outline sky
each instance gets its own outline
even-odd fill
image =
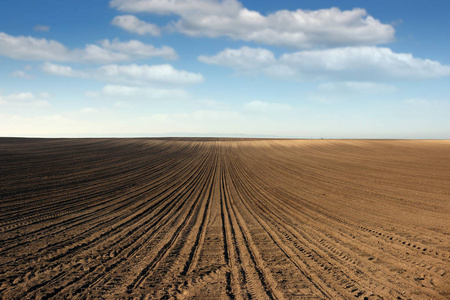
[[[129,137],[174,136],[220,136],[322,138],[410,138],[449,139],[450,133],[450,0],[341,0],[280,0],[276,1],[198,0],[2,0],[0,6],[0,136],[35,137]]]

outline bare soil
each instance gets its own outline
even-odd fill
[[[440,140],[284,140],[238,139],[28,139],[0,138],[0,298],[5,299],[129,299],[159,299],[164,298],[199,299],[450,299],[450,141]]]

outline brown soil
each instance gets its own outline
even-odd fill
[[[2,138],[0,143],[0,294],[2,299],[53,298],[110,299],[121,298],[270,299],[450,299],[450,141],[376,140],[257,140],[235,139],[22,139]]]

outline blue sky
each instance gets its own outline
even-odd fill
[[[54,137],[201,135],[231,136],[236,135],[317,138],[450,138],[450,33],[450,1],[394,1],[390,0],[336,1],[314,0],[310,1],[164,0],[68,0],[64,1],[46,0],[2,0],[0,7],[0,136],[31,136]]]

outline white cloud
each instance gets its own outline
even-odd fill
[[[75,77],[84,77],[88,75],[86,73],[74,71],[70,66],[66,66],[55,64],[49,62],[45,62],[43,66],[43,71],[49,74],[56,75],[56,76]]]
[[[27,92],[20,92],[22,93],[17,93],[6,95],[4,96],[0,95],[0,107],[20,108],[27,107],[38,108],[47,107],[51,107],[50,103],[45,100],[38,99],[34,94]]]
[[[52,75],[87,78],[112,83],[130,85],[166,84],[179,85],[201,83],[203,80],[203,76],[198,73],[193,73],[182,70],[178,70],[169,64],[157,65],[138,65],[134,64],[128,65],[116,65],[114,64],[102,66],[96,69],[84,71],[75,71],[70,67],[46,62],[43,67],[44,71]]]
[[[50,27],[45,25],[36,25],[33,29],[34,31],[47,32],[50,30]]]
[[[299,79],[299,77],[296,69],[292,66],[281,64],[277,63],[269,66],[260,71],[262,72],[262,73],[270,77],[280,79],[288,79],[290,80],[295,79]]]
[[[282,10],[271,13],[266,16],[246,8],[239,2],[234,0],[112,0],[109,5],[121,11],[137,13],[145,12],[157,14],[174,14],[180,16],[179,20],[171,24],[172,29],[190,36],[202,36],[213,37],[226,36],[236,40],[252,41],[258,43],[296,48],[307,48],[317,46],[327,47],[365,45],[374,45],[393,41],[395,30],[391,25],[384,24],[368,15],[364,9],[356,8],[352,10],[342,11],[337,8],[324,9],[312,11],[299,9],[295,11]]]
[[[279,59],[279,63],[295,67],[299,75],[308,76],[312,75],[324,78],[332,77],[343,78],[349,78],[359,80],[382,79],[380,80],[393,79],[423,79],[444,77],[450,75],[450,66],[441,65],[439,62],[426,59],[414,58],[412,54],[404,53],[395,53],[390,48],[372,47],[347,47],[341,48],[323,50],[305,51],[289,54],[285,54]]]
[[[372,46],[374,47],[349,47],[320,50],[301,51],[282,55],[280,58],[263,60],[256,53],[264,53],[263,57],[270,58],[274,56],[270,51],[259,48],[251,48],[245,47],[233,50],[227,49],[214,56],[200,56],[199,61],[231,67],[238,72],[242,70],[257,72],[276,78],[288,78],[296,80],[321,80],[372,81],[429,79],[450,76],[450,67],[428,59],[415,58],[412,54],[404,53],[396,53],[388,48]]]
[[[192,73],[182,70],[178,70],[169,64],[157,65],[139,65],[133,64],[131,65],[105,65],[95,70],[95,76],[101,80],[112,82],[120,82],[134,85],[137,84],[144,85],[148,83],[187,84],[191,84],[203,82],[203,75],[196,73]]]
[[[133,59],[133,57],[124,53],[108,50],[110,49],[105,49],[97,45],[88,44],[90,45],[86,45],[84,49],[76,49],[71,52],[68,61],[80,62],[84,62],[98,64],[110,63],[128,61]]]
[[[12,77],[16,77],[21,78],[30,79],[34,78],[33,76],[28,74],[25,72],[21,70],[17,70],[13,72],[9,75]]]
[[[106,39],[100,42],[101,46],[105,49],[111,50],[126,54],[132,57],[146,58],[155,57],[164,57],[162,58],[173,60],[178,58],[177,54],[173,48],[166,46],[162,46],[160,49],[152,45],[146,44],[136,40],[131,40],[127,42],[122,42],[116,38],[111,41]]]
[[[176,14],[180,15],[189,14],[196,14],[205,15],[203,14],[216,15],[221,14],[232,15],[239,11],[243,6],[238,1],[232,0],[219,1],[215,0],[112,0],[109,5],[116,8],[121,11],[127,11],[136,13],[141,12],[146,12],[160,14]]]
[[[173,89],[167,89],[144,87],[139,87],[119,85],[105,85],[100,92],[88,92],[87,95],[91,97],[102,97],[121,98],[141,100],[170,100],[185,99],[189,97],[189,93],[182,89],[177,88]]]
[[[44,39],[39,39],[31,37],[19,36],[13,36],[0,32],[0,55],[21,60],[44,60],[65,61],[70,60],[70,51],[63,45],[56,41]]]
[[[135,40],[131,40],[127,42],[120,42],[117,38],[112,41],[106,40],[101,41],[100,46],[91,44],[87,44],[84,49],[69,49],[57,41],[23,36],[13,36],[0,32],[0,55],[20,60],[37,61],[76,62],[83,62],[100,64],[130,61],[136,59],[147,58],[157,56],[170,59],[176,58],[176,53],[172,48],[165,46],[158,48]]]
[[[205,56],[203,55],[198,57],[198,60],[205,63],[225,66],[233,68],[237,70],[253,70],[274,64],[276,61],[274,56],[272,52],[266,49],[258,48],[243,47],[239,49],[226,49],[213,56]]]
[[[151,24],[141,20],[136,17],[132,15],[123,15],[121,16],[117,16],[112,20],[111,24],[121,28],[129,32],[136,33],[140,35],[146,35],[146,34],[155,36],[159,36],[161,32],[158,26],[154,24]]]

